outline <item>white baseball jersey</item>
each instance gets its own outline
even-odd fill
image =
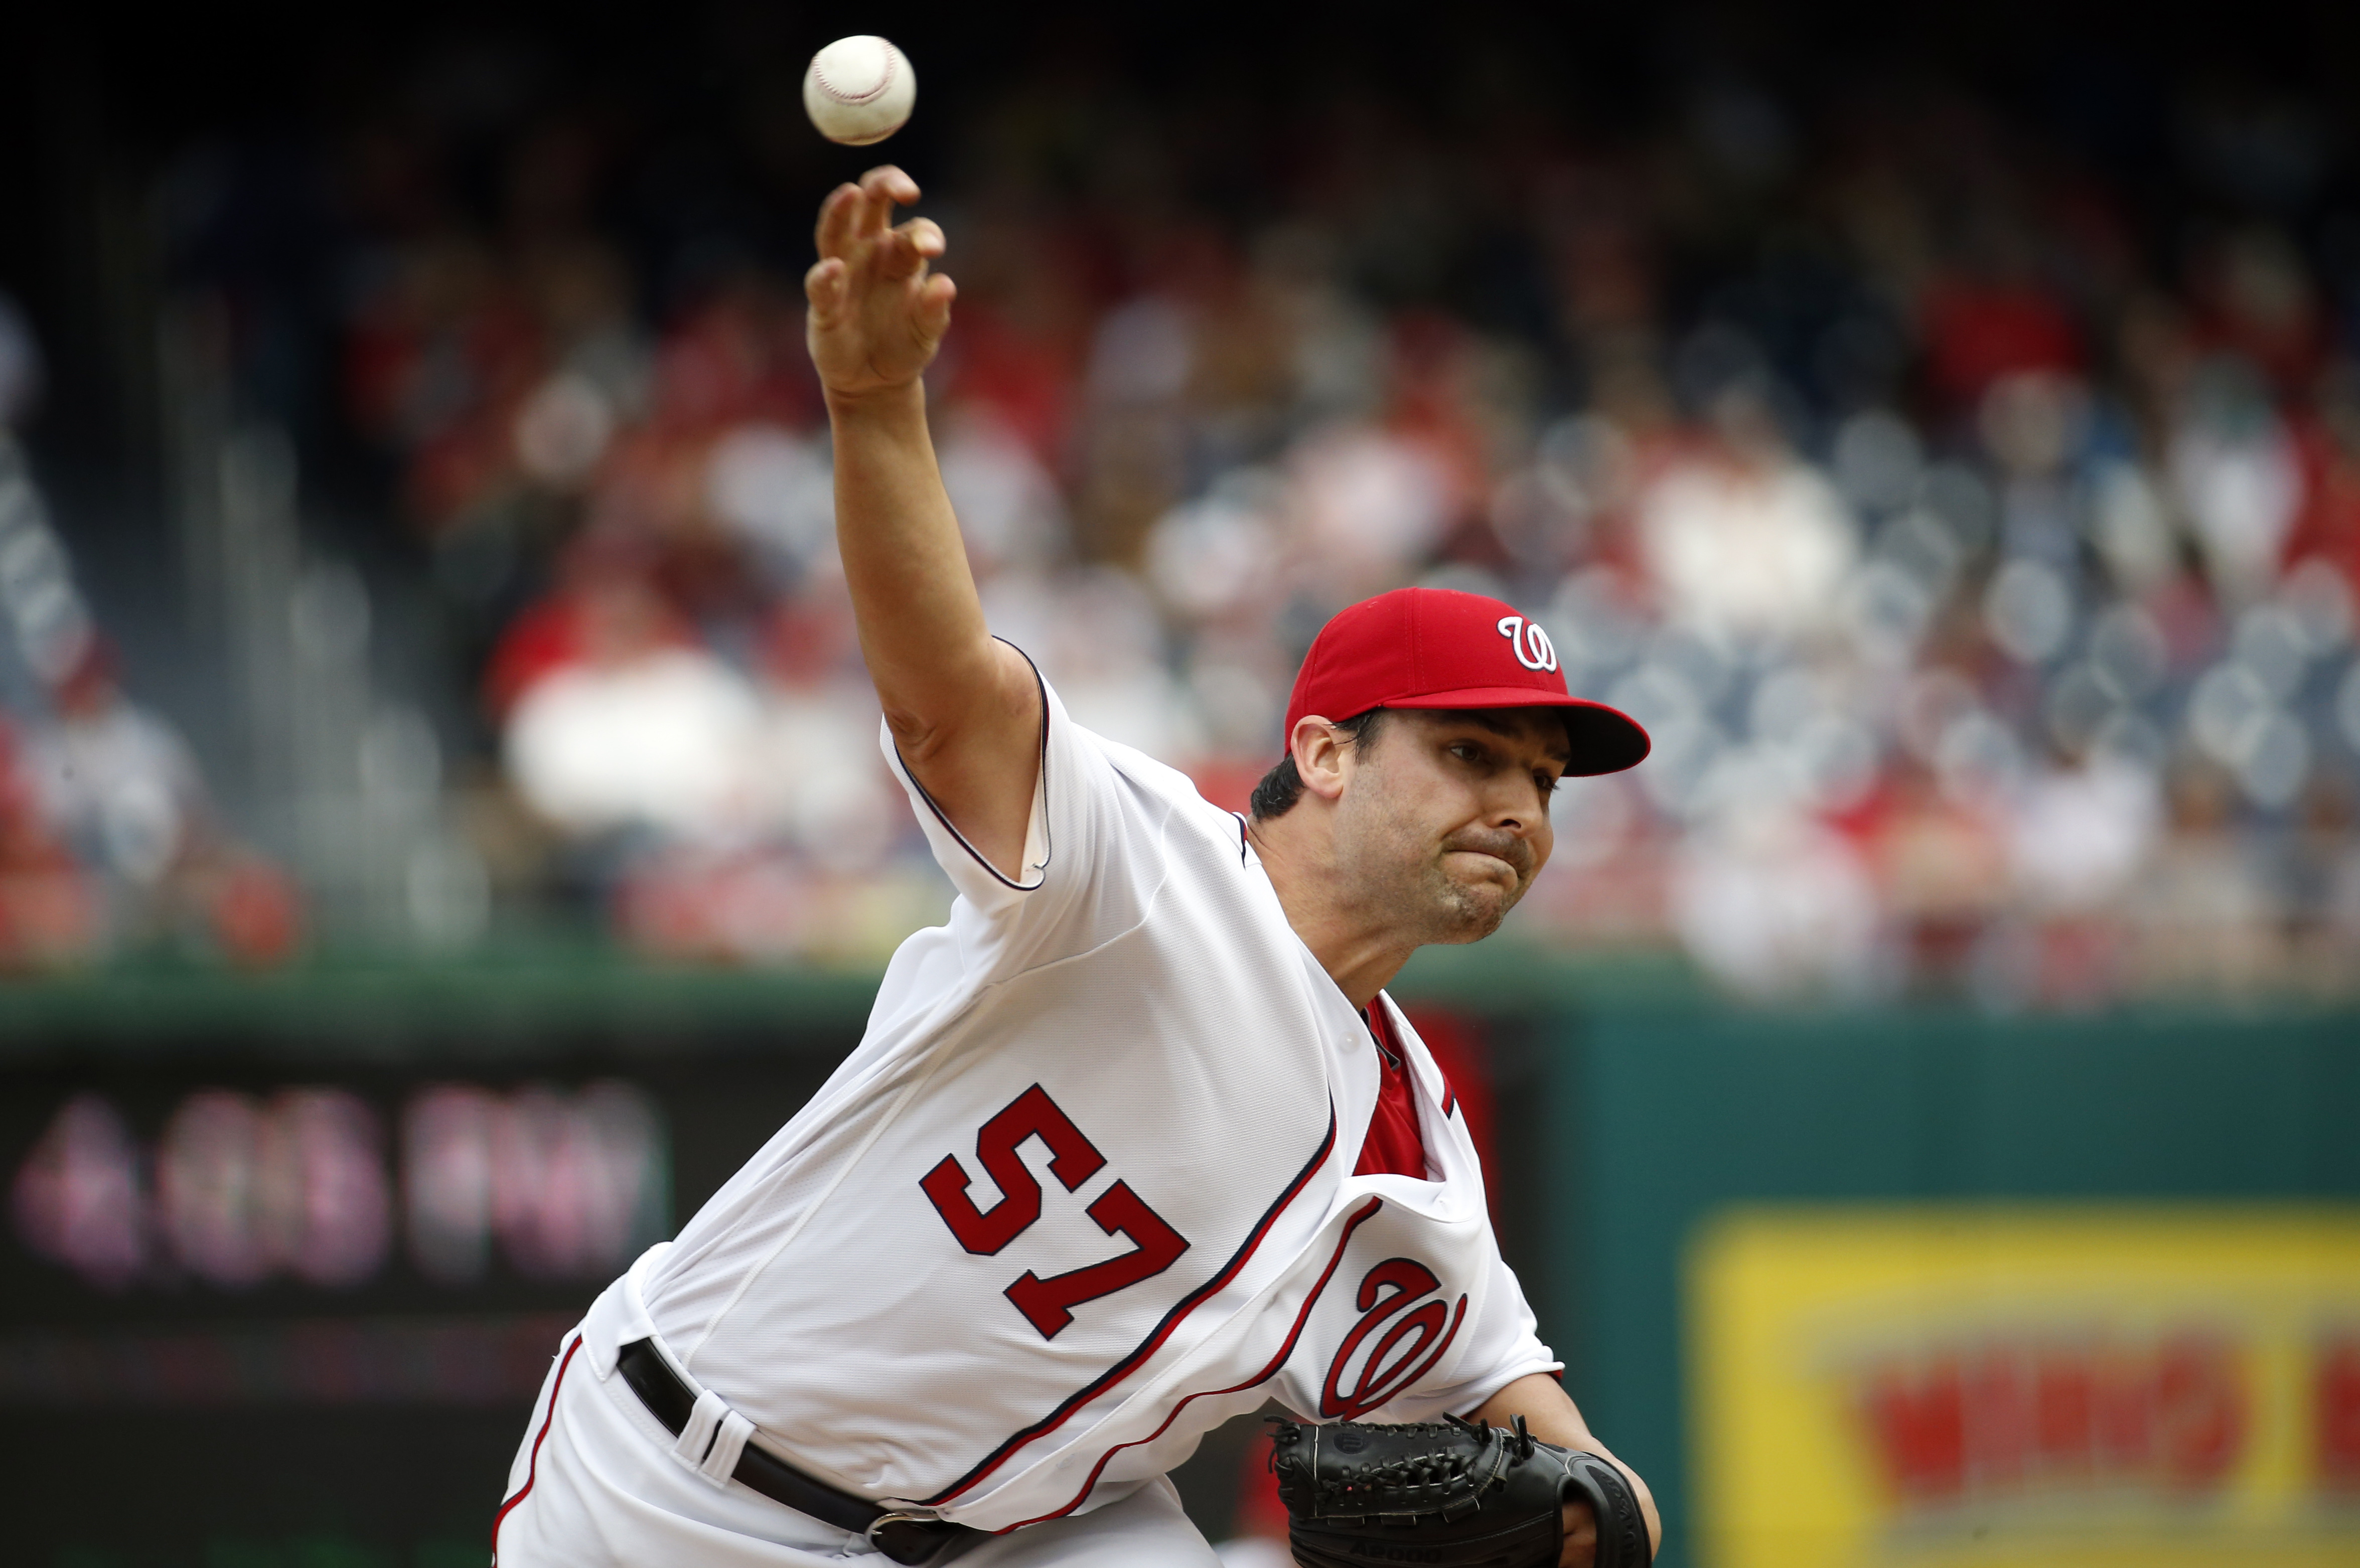
[[[958,895],[948,925],[918,932],[893,957],[861,1044],[816,1096],[640,1271],[629,1320],[653,1327],[683,1371],[751,1424],[748,1440],[844,1488],[998,1531],[1112,1503],[1187,1457],[1204,1432],[1272,1397],[1308,1418],[1426,1419],[1470,1410],[1516,1377],[1557,1367],[1492,1236],[1473,1144],[1446,1082],[1397,1011],[1388,1016],[1409,1061],[1430,1180],[1352,1174],[1379,1091],[1380,1065],[1365,1023],[1291,929],[1237,817],[1206,803],[1184,775],[1076,726],[1046,687],[1042,768],[1019,882],[983,863],[885,747]],[[595,1312],[586,1347],[605,1376],[616,1348]]]

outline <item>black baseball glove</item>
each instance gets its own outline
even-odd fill
[[[1276,1420],[1273,1464],[1289,1516],[1292,1552],[1302,1568],[1364,1568],[1372,1563],[1438,1564],[1448,1568],[1557,1568],[1564,1542],[1562,1507],[1577,1499],[1589,1504],[1597,1521],[1595,1568],[1647,1568],[1653,1555],[1644,1515],[1627,1478],[1601,1457],[1535,1441],[1519,1416],[1513,1432],[1451,1418],[1441,1423],[1312,1425]]]

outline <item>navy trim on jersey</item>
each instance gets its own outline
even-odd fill
[[[1325,1137],[1315,1153],[1259,1220],[1229,1261],[1209,1280],[1175,1304],[1145,1340],[1101,1376],[1068,1398],[1038,1422],[1011,1435],[975,1467],[942,1491],[920,1501],[920,1507],[942,1507],[979,1483],[1024,1445],[1059,1427],[1078,1410],[1140,1367],[1165,1341],[1184,1319],[1232,1279],[1263,1239],[1280,1214],[1296,1198],[1335,1148],[1338,1131],[1336,1113],[1331,1100],[1329,1125]]]
[[[1229,813],[1237,819],[1240,827],[1240,866],[1247,865],[1247,855],[1249,844],[1249,821],[1243,813],[1233,811]]]
[[[1217,1397],[1243,1391],[1273,1377],[1292,1355],[1310,1314],[1333,1275],[1357,1228],[1382,1208],[1382,1198],[1374,1196],[1346,1220],[1332,1257],[1307,1295],[1280,1350],[1254,1377],[1228,1388],[1190,1393],[1175,1402],[1161,1424],[1146,1437],[1112,1446],[1102,1454],[1076,1497],[1058,1509],[994,1532],[1002,1534],[1068,1514],[1087,1499],[1114,1455],[1123,1449],[1153,1442],[1170,1428],[1185,1406],[1197,1398]],[[1440,1356],[1438,1352],[1416,1376],[1422,1376]],[[1462,1295],[1459,1304],[1462,1314],[1466,1300]]]
[[[1054,839],[1049,810],[1047,754],[1050,709],[1045,683],[1036,665],[1022,648],[1005,639],[994,637],[1021,654],[1033,671],[1043,704],[1039,752],[1039,789],[1041,792],[1043,858],[1036,866],[1020,868],[1045,872],[1054,858]],[[1002,885],[1015,891],[1036,891],[1043,882],[1025,883],[1010,879],[979,853],[932,797],[899,752],[897,742],[893,750],[903,773],[934,816],[978,864]]]

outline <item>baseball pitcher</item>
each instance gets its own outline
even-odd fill
[[[947,925],[913,934],[890,963],[862,1042],[817,1095],[683,1227],[607,1289],[562,1345],[527,1430],[494,1531],[501,1568],[808,1568],[845,1559],[989,1568],[1212,1568],[1165,1475],[1219,1422],[1273,1399],[1295,1414],[1274,1450],[1299,1561],[1644,1568],[1660,1530],[1647,1488],[1589,1432],[1494,1242],[1475,1151],[1450,1086],[1382,987],[1421,943],[1475,942],[1493,931],[1550,856],[1549,794],[1560,778],[1633,767],[1648,740],[1627,716],[1570,697],[1546,634],[1504,604],[1468,593],[1404,589],[1346,609],[1320,633],[1292,693],[1282,757],[1240,817],[1206,803],[1182,774],[1076,725],[1024,652],[990,636],[930,443],[920,377],[948,327],[954,290],[933,222],[892,222],[918,189],[890,166],[827,198],[808,278],[809,339],[833,421],[838,540],[865,655],[885,713],[880,743],[957,897]]]

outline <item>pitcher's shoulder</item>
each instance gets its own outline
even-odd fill
[[[1081,731],[1132,787],[1169,806],[1175,819],[1194,834],[1225,844],[1233,855],[1243,842],[1244,818],[1235,811],[1207,800],[1196,777],[1135,748],[1086,731]]]

